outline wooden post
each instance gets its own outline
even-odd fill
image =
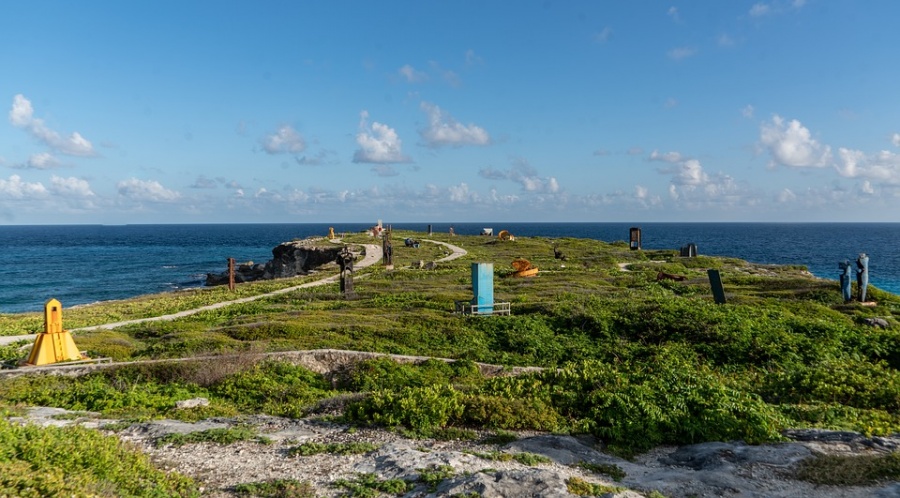
[[[235,258],[228,258],[228,274],[229,276],[228,287],[231,292],[235,290]]]

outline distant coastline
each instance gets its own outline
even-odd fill
[[[227,257],[264,262],[271,258],[271,249],[283,241],[310,236],[325,236],[331,226],[337,233],[362,231],[375,224],[371,223],[113,225],[0,225],[0,244],[5,250],[0,253],[0,311],[4,313],[39,311],[45,300],[54,296],[67,306],[127,298],[147,294],[202,286],[206,273],[222,271]],[[641,227],[644,249],[676,249],[688,243],[696,243],[700,254],[740,258],[756,263],[804,265],[817,277],[837,280],[837,262],[866,251],[870,258],[871,285],[900,294],[900,253],[896,249],[900,236],[900,223],[682,223],[666,222],[644,223],[600,223],[578,222],[542,223],[487,222],[431,223],[436,238],[446,237],[452,225],[457,234],[476,235],[484,228],[493,228],[495,234],[504,229],[520,237],[576,237],[608,241],[627,240],[629,227]],[[426,231],[429,223],[395,223],[383,220],[398,230]]]

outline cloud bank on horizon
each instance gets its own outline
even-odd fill
[[[898,221],[900,210],[900,115],[895,96],[900,67],[890,62],[900,37],[892,22],[900,12],[900,4],[883,0],[860,4],[845,0],[794,0],[615,3],[583,1],[553,3],[530,1],[510,6],[484,3],[357,5],[351,13],[337,4],[284,4],[277,10],[226,0],[212,14],[200,3],[120,4],[16,3],[0,19],[0,43],[15,50],[0,51],[0,67],[10,68],[0,80],[0,101],[9,107],[0,138],[0,224],[133,223],[415,221]]]

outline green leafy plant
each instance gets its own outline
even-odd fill
[[[316,498],[315,488],[309,482],[290,479],[276,479],[272,480],[239,484],[234,487],[234,491],[240,496],[246,496],[262,498]]]
[[[154,443],[158,446],[170,445],[175,446],[182,446],[186,444],[202,443],[207,442],[222,445],[226,445],[241,441],[258,440],[259,437],[253,429],[243,426],[238,426],[227,428],[219,428],[187,433],[169,433],[157,439]]]
[[[198,487],[192,480],[176,473],[167,473],[155,468],[146,456],[114,437],[79,427],[42,427],[12,424],[3,417],[0,421],[0,496],[34,497],[53,496],[124,496],[147,497],[170,496],[199,496]]]
[[[615,481],[621,481],[626,475],[623,469],[617,465],[613,464],[599,464],[582,461],[577,464],[578,467],[588,470],[592,472],[602,474],[610,477]]]
[[[324,453],[343,455],[368,453],[378,449],[379,445],[363,442],[335,443],[325,443],[307,442],[288,450],[288,456],[309,456]]]

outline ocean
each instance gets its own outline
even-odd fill
[[[333,224],[221,224],[189,225],[130,225],[0,226],[0,313],[40,312],[47,299],[56,298],[66,307],[99,301],[121,299],[139,295],[202,286],[207,272],[225,271],[228,256],[240,261],[264,262],[271,259],[271,249],[282,242],[314,235],[325,236],[332,225],[337,233],[363,231],[375,223],[337,223]],[[735,257],[758,263],[806,265],[816,276],[838,280],[838,262],[848,258],[853,262],[861,251],[870,256],[870,284],[900,295],[900,224],[886,223],[520,223],[482,222],[477,223],[434,223],[434,231],[446,234],[452,225],[457,234],[479,234],[483,228],[492,227],[495,234],[504,228],[517,236],[574,237],[611,241],[628,240],[630,226],[639,226],[642,231],[642,244],[645,249],[676,249],[689,243],[697,244],[699,254]],[[395,229],[427,231],[427,223],[391,223]]]

